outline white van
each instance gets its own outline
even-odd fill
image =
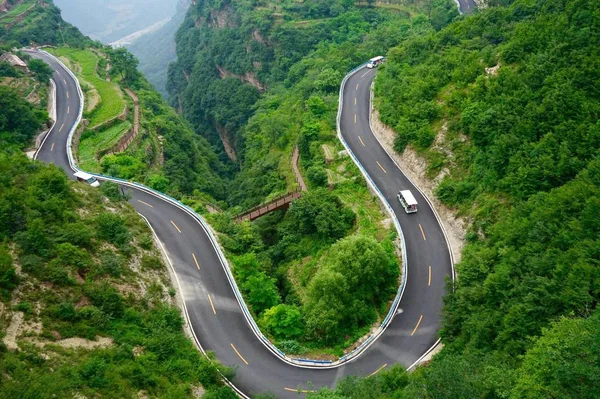
[[[384,61],[384,57],[382,56],[376,56],[378,57],[371,58],[367,64],[367,68],[369,68],[371,69],[376,67]]]
[[[75,173],[74,174],[74,175],[77,179],[79,181],[85,182],[89,184],[93,187],[98,187],[100,184],[98,180],[94,176],[84,172],[80,171]]]
[[[397,196],[399,201],[402,205],[406,213],[417,213],[417,202],[410,190],[400,190]]]

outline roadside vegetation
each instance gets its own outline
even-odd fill
[[[198,200],[212,203],[224,197],[223,182],[219,174],[226,175],[226,169],[221,165],[204,139],[193,134],[188,126],[160,97],[140,73],[136,70],[137,60],[123,48],[116,50],[96,43],[87,49],[59,47],[49,51],[60,57],[73,69],[80,80],[86,99],[86,110],[83,115],[87,127],[82,132],[77,154],[81,166],[86,170],[137,181],[174,196],[191,195],[196,191]],[[108,154],[118,140],[133,129],[134,117],[134,101],[123,92],[128,88],[138,96],[140,104],[140,117],[139,134],[126,150],[112,154]],[[122,117],[126,106],[129,110],[128,116]]]
[[[6,20],[0,19],[0,42],[9,44],[13,47],[27,46],[33,44],[55,45],[59,43],[80,48],[84,48],[93,42],[76,28],[62,20],[59,9],[53,4],[51,0],[26,0],[18,3],[17,7],[22,7],[26,4],[30,5],[38,3],[27,12],[22,20],[18,21],[11,21],[11,28]],[[14,8],[7,14],[7,18],[13,19],[15,15]],[[10,0],[9,3],[15,4],[18,2]]]
[[[148,227],[121,195],[116,185],[104,184],[98,189],[70,181],[62,170],[27,159],[22,153],[47,123],[46,95],[52,70],[45,64],[20,54],[28,64],[29,72],[22,72],[7,64],[0,63],[0,265],[0,398],[95,397],[126,397],[143,396],[181,398],[204,394],[208,398],[235,398],[233,391],[222,384],[221,375],[233,377],[232,371],[205,357],[184,333],[181,313],[176,304],[176,289],[172,286],[165,266]],[[201,150],[209,152],[209,147],[198,148],[194,138],[185,134],[186,124],[160,101],[158,94],[148,88],[139,95],[144,105],[153,104],[147,115],[154,118],[166,139],[176,132],[181,135],[165,145],[165,164],[179,164],[181,181],[188,188],[197,186],[193,174],[186,174],[184,159],[190,159]],[[14,37],[25,43],[35,37],[26,35],[35,27],[27,26],[25,20],[9,32],[0,32],[0,53],[15,46]],[[170,159],[171,154],[177,154],[181,142],[186,148],[186,158]],[[48,4],[44,21],[51,22],[55,8]],[[61,21],[64,31],[78,32]],[[165,190],[170,181],[164,178],[160,182]],[[40,98],[34,99],[30,90],[32,86]],[[124,81],[128,76],[126,72],[118,72]],[[202,159],[195,159],[194,167],[201,165]],[[135,89],[146,86],[141,79]],[[213,173],[209,169],[203,178]]]
[[[109,149],[118,141],[120,137],[128,131],[132,126],[128,120],[97,133],[90,130],[86,130],[85,134],[82,134],[78,154],[79,164],[82,169],[88,171],[97,171],[101,170],[97,160],[97,155],[103,150]]]
[[[561,2],[514,0],[507,6],[491,7],[437,32],[409,40],[389,51],[388,60],[377,79],[375,99],[383,121],[396,129],[396,151],[413,151],[428,161],[430,178],[443,174],[436,191],[439,199],[471,222],[461,263],[457,265],[458,280],[446,299],[441,336],[445,346],[429,365],[409,374],[397,369],[365,379],[348,378],[335,389],[307,395],[312,398],[450,398],[485,397],[529,398],[594,398],[600,396],[598,342],[600,335],[599,284],[600,146],[598,80],[599,64],[598,45],[600,21],[595,1],[580,0]]]
[[[102,59],[102,66],[106,67],[106,60],[88,49],[83,50],[70,48],[61,47],[62,48],[52,49],[48,51],[60,58],[67,59],[72,69],[79,78],[84,93],[94,88],[100,97],[100,100],[92,110],[88,110],[84,113],[84,117],[89,120],[89,127],[93,128],[117,117],[125,110],[125,102],[121,91],[117,83],[110,81],[106,79],[106,70],[103,77],[99,77],[99,60]]]
[[[68,180],[63,171],[28,159],[21,152],[46,118],[46,114],[22,99],[12,88],[0,87],[0,177],[0,323],[0,394],[1,398],[96,396],[116,397],[143,395],[170,397],[187,397],[202,387],[215,397],[231,397],[233,391],[223,387],[219,372],[232,376],[230,371],[205,358],[183,332],[183,321],[179,310],[175,305],[175,292],[159,252],[154,246],[150,229],[123,198],[115,185],[103,184],[101,190]]]
[[[16,17],[23,13],[35,5],[38,2],[35,0],[26,0],[18,2],[14,0],[11,0],[6,3],[10,8],[6,13],[0,14],[0,27],[3,27],[10,23],[15,21]]]

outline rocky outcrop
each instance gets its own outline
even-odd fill
[[[217,65],[217,69],[219,73],[220,79],[227,78],[235,78],[240,80],[251,85],[261,92],[263,92],[268,88],[264,84],[260,82],[252,72],[248,72],[243,75],[234,74],[226,70],[222,66]]]
[[[237,162],[238,158],[237,154],[233,146],[230,141],[228,132],[224,127],[219,124],[215,122],[215,128],[224,147],[226,153],[229,158],[235,163]]]
[[[233,17],[234,13],[228,5],[219,10],[210,10],[210,23],[211,27],[220,28],[234,28],[238,27],[236,21]]]

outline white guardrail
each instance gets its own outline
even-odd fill
[[[392,218],[401,239],[403,268],[402,280],[396,296],[387,315],[376,332],[369,337],[359,346],[351,352],[343,356],[338,361],[331,361],[296,358],[288,356],[274,345],[263,335],[249,311],[230,269],[229,264],[219,245],[217,240],[205,220],[191,208],[177,200],[169,196],[138,183],[100,174],[92,174],[101,180],[110,181],[137,189],[160,198],[184,211],[197,221],[210,239],[212,245],[216,252],[242,311],[252,331],[269,351],[288,364],[304,368],[316,369],[321,368],[336,368],[355,359],[364,351],[386,330],[396,311],[403,294],[408,273],[404,235],[397,219],[389,204],[351,150],[343,138],[340,129],[340,121],[343,105],[343,93],[346,81],[357,71],[367,64],[363,64],[349,72],[344,78],[340,88],[338,113],[337,118],[337,127],[338,137],[366,179],[368,183],[378,195],[385,208]],[[72,137],[82,118],[84,99],[78,79],[58,58],[43,50],[38,50],[59,63],[75,81],[80,101],[79,113],[76,122],[69,131],[66,147],[70,167],[75,172],[80,171],[72,153]],[[227,380],[229,385],[241,395],[246,397],[243,393]],[[205,352],[194,333],[196,343],[203,353]],[[183,301],[186,317],[189,321],[189,315]]]

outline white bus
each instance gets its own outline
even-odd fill
[[[384,57],[382,56],[376,56],[378,57],[371,58],[367,64],[367,68],[369,68],[371,69],[376,67],[384,61]]]
[[[77,179],[79,181],[85,182],[89,184],[93,187],[98,187],[100,184],[98,180],[94,176],[84,172],[80,171],[75,173],[74,174],[74,175]]]
[[[403,207],[406,213],[417,213],[417,202],[410,190],[400,190],[397,196],[399,201]]]

